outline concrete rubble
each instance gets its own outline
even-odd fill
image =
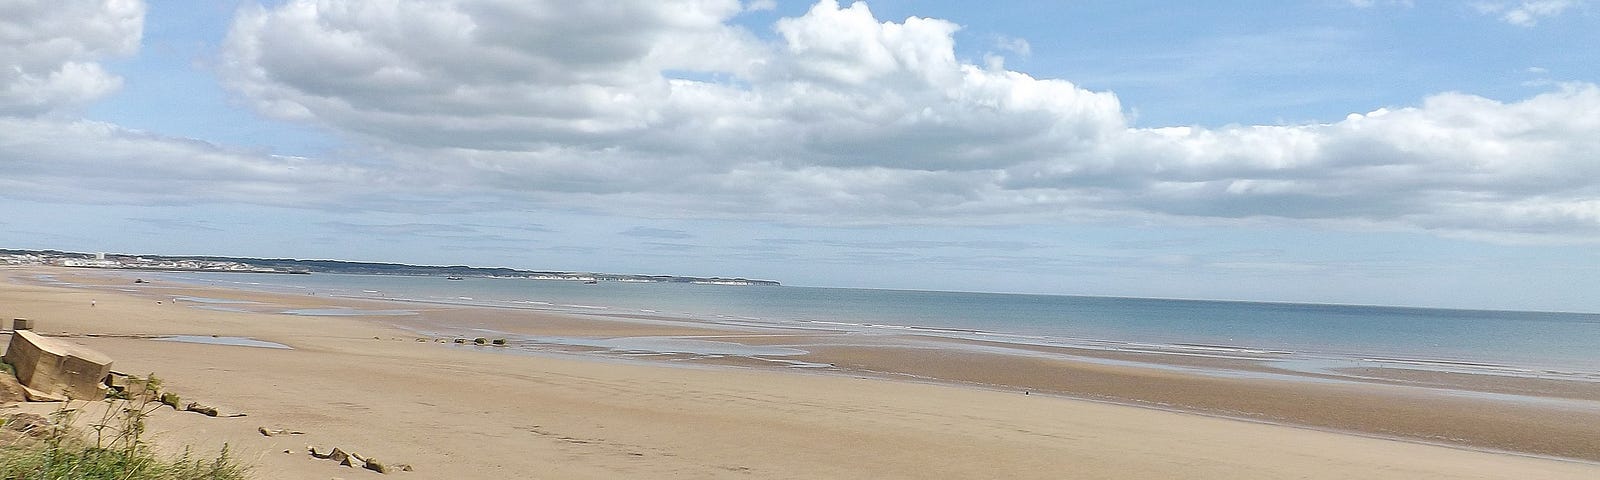
[[[315,446],[308,446],[307,450],[313,458],[333,460],[343,467],[362,468],[380,473],[389,473],[393,471],[412,471],[413,469],[410,465],[404,464],[389,465],[370,457],[366,457],[356,453],[346,451],[338,447],[334,447],[331,451],[319,451]]]
[[[51,338],[41,336],[29,330],[15,330],[2,360],[14,368],[16,379],[23,385],[29,399],[36,401],[58,401],[68,399],[100,399],[105,397],[106,391],[102,382],[109,375],[112,361],[109,357],[88,348]]]

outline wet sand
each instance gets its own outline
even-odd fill
[[[400,475],[419,478],[1175,478],[1597,478],[1600,466],[1375,438],[1385,436],[1593,460],[1600,457],[1600,402],[1582,382],[1527,382],[1536,379],[1458,378],[1433,372],[1362,371],[1370,382],[1299,380],[1197,374],[1178,368],[1152,368],[940,346],[941,338],[744,328],[655,320],[644,322],[582,318],[519,310],[404,304],[143,284],[134,292],[36,286],[0,279],[0,316],[33,318],[43,333],[224,335],[283,343],[294,350],[166,342],[129,338],[67,338],[113,356],[119,372],[155,372],[187,397],[249,411],[249,417],[224,419],[167,411],[151,422],[163,446],[230,444],[258,467],[258,478],[308,478],[362,475],[304,455],[305,445],[338,446],[418,468]],[[442,344],[417,332],[449,324],[541,338],[691,337],[750,345],[802,347],[804,355],[767,358],[684,354],[635,358],[591,348],[586,355],[564,355],[556,344],[479,347]],[[247,300],[279,308],[349,307],[417,310],[414,316],[328,317],[205,310],[155,299],[176,296]],[[69,269],[0,269],[0,276],[26,277],[39,272],[120,289],[122,279]],[[1216,367],[1207,361],[1270,370],[1271,365],[1223,359],[1177,357],[1171,367]],[[304,437],[262,437],[258,425],[306,430]],[[1313,427],[1299,428],[1166,411],[1178,410]],[[1521,393],[1538,399],[1499,398],[1454,387],[1483,392]],[[799,360],[820,368],[786,368],[774,359]],[[1087,402],[1073,398],[1104,400],[1154,408]]]

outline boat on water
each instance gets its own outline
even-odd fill
[[[598,284],[598,280],[586,280],[582,282],[584,283],[582,284]]]
[[[455,280],[457,281],[462,280],[465,278],[458,276],[448,276],[447,275],[446,280]]]

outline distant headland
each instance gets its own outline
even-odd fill
[[[436,266],[373,262],[358,262],[335,260],[271,259],[242,257],[145,255],[70,252],[51,250],[24,250],[0,249],[0,265],[50,265],[67,267],[139,270],[302,274],[318,273],[421,276],[437,276],[455,279],[470,277],[523,278],[542,280],[596,282],[605,281],[626,282],[677,283],[749,286],[778,286],[778,281],[739,278],[599,273],[589,272],[545,271],[526,270],[500,267]]]

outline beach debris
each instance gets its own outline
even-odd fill
[[[358,455],[346,452],[337,447],[335,447],[329,455],[329,459],[333,460],[342,466],[354,466],[359,463],[364,463]]]
[[[484,345],[488,343],[487,339],[483,337],[478,337],[473,340],[474,344],[479,345]]]
[[[203,414],[209,416],[214,417],[218,416],[218,412],[216,408],[200,404],[196,402],[190,402],[185,406],[184,410]]]
[[[110,373],[111,359],[103,354],[87,348],[61,340],[43,337],[30,330],[15,330],[2,360],[11,365],[20,384],[24,386],[29,398],[59,398],[100,399],[105,397],[105,388],[102,384],[103,379]]]
[[[155,396],[160,386],[160,381],[156,379],[153,374],[143,378],[120,372],[112,371],[104,378],[103,383],[108,389],[108,397],[124,399],[135,399]]]
[[[170,406],[175,409],[180,409],[179,405],[182,400],[178,394],[170,392],[163,392],[158,399],[160,403]]]
[[[66,402],[68,397],[57,395],[53,395],[48,393],[24,386],[24,390],[28,402],[43,402],[47,403]]]
[[[199,413],[211,417],[222,417],[227,418],[248,416],[246,414],[237,412],[229,412],[219,408],[195,402],[188,402],[182,410]]]
[[[494,339],[491,343],[494,345],[499,346],[505,346],[507,342],[507,340],[503,338],[498,338]]]
[[[386,464],[372,457],[364,456],[354,452],[346,451],[339,447],[334,447],[330,450],[320,451],[314,446],[307,446],[307,450],[313,458],[331,460],[342,466],[365,469],[384,474],[394,471],[413,471],[413,467],[408,464]]]
[[[114,392],[123,392],[127,390],[129,375],[114,371],[112,371],[103,379],[103,383]]]
[[[457,344],[464,344],[467,340],[463,338],[455,338],[453,342]]]
[[[304,432],[292,430],[277,428],[270,429],[264,426],[259,426],[258,430],[263,436],[267,436],[269,437],[277,435],[302,435]]]
[[[363,468],[384,474],[389,473],[388,467],[374,458],[365,458]]]
[[[334,447],[332,451],[328,453],[326,458],[330,459],[342,465],[348,465],[349,459],[348,453],[337,447]]]

